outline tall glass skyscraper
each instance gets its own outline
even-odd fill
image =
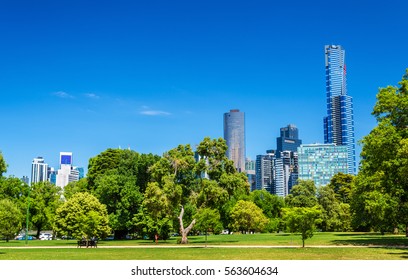
[[[280,128],[280,137],[277,138],[277,157],[280,157],[280,153],[284,151],[286,151],[297,152],[297,148],[302,144],[302,139],[301,141],[298,137],[298,129],[295,125],[291,124],[288,125],[288,126]]]
[[[343,145],[347,147],[347,169],[349,174],[356,174],[355,145],[353,111],[353,102],[352,97],[347,94],[346,70],[345,57],[345,50],[339,45],[326,45],[325,48],[326,92],[327,104],[327,115],[324,119],[324,142],[330,144]]]
[[[228,147],[227,153],[227,157],[234,162],[235,169],[240,172],[244,172],[245,170],[245,117],[244,113],[237,110],[230,110],[230,112],[224,114],[224,138]]]
[[[38,158],[34,158],[32,162],[31,173],[31,184],[40,182],[47,181],[48,175],[48,163],[47,165],[42,157],[36,157]]]

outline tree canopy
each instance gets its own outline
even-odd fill
[[[7,170],[7,166],[3,156],[0,150],[0,177],[4,176],[3,175],[3,172],[4,174]]]
[[[105,205],[101,204],[96,197],[88,193],[77,193],[68,200],[57,209],[54,221],[54,229],[57,234],[61,235],[71,236],[79,240],[84,237],[88,239],[95,237],[98,238],[104,238],[109,234],[111,230],[109,226],[108,215]]]
[[[399,87],[391,86],[380,89],[377,95],[377,100],[372,113],[375,117],[378,124],[369,134],[362,139],[361,166],[353,188],[351,205],[353,212],[353,224],[361,229],[375,229],[383,232],[396,229],[403,223],[408,231],[408,178],[407,174],[408,150],[408,69],[399,83]]]
[[[232,222],[231,226],[233,230],[238,231],[249,232],[262,231],[267,224],[268,220],[259,207],[254,204],[256,203],[249,201],[239,200],[231,210],[231,216]]]
[[[5,238],[7,242],[11,239],[13,239],[16,234],[20,231],[22,227],[22,223],[21,223],[23,215],[18,207],[11,200],[7,199],[2,199],[0,202],[0,237]]]

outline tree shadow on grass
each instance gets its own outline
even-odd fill
[[[404,236],[395,236],[387,235],[383,236],[378,234],[376,235],[363,235],[343,235],[351,238],[340,239],[331,241],[334,245],[348,245],[371,246],[386,246],[384,247],[391,246],[389,247],[401,246],[408,247],[408,239]]]

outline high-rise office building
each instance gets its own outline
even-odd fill
[[[34,158],[32,162],[31,173],[31,184],[40,182],[45,181],[47,181],[48,177],[48,163],[47,165],[42,157],[36,157],[38,158]]]
[[[244,172],[245,170],[245,117],[244,113],[237,110],[230,110],[230,112],[224,114],[224,138],[228,147],[227,153],[227,157],[234,162],[235,169],[240,172]]]
[[[297,148],[302,144],[302,140],[299,139],[298,134],[298,130],[296,126],[292,124],[289,124],[289,125],[280,129],[280,137],[277,137],[277,157],[280,157],[280,153],[284,151],[286,151],[297,152]]]
[[[347,173],[348,169],[348,153],[347,146],[343,145],[329,144],[302,144],[298,149],[298,153],[299,179],[304,180],[313,180],[316,186],[323,186],[329,184],[332,177],[339,172],[343,173]]]
[[[73,161],[72,152],[61,152],[60,155],[60,168],[57,173],[56,178],[56,186],[62,187],[62,188],[69,184],[68,183],[79,180],[79,171],[74,167],[73,166]]]
[[[357,173],[356,172],[354,126],[353,113],[353,102],[352,97],[347,94],[346,64],[345,63],[345,50],[339,45],[326,45],[325,48],[326,90],[327,106],[327,115],[324,119],[324,142],[339,145],[345,145],[347,148],[347,159],[348,168],[346,173],[353,174]]]
[[[257,155],[256,160],[255,169],[256,167],[255,177],[256,175],[256,189],[259,190],[265,190],[269,192],[270,193],[274,193],[274,163],[276,158],[274,153],[270,153],[266,155]]]

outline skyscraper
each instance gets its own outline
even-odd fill
[[[256,178],[256,189],[259,190],[265,190],[269,192],[270,193],[274,193],[274,171],[275,155],[274,153],[270,153],[266,155],[257,155],[256,160],[256,170],[255,174]]]
[[[224,138],[228,147],[227,153],[227,157],[234,162],[235,169],[240,172],[244,172],[245,170],[245,117],[244,113],[237,110],[230,110],[230,112],[224,114]]]
[[[42,157],[36,157],[38,158],[34,158],[32,162],[31,173],[31,184],[40,182],[47,181],[48,177],[48,163],[47,165]]]
[[[60,168],[57,173],[56,178],[56,185],[63,188],[64,187],[69,183],[74,181],[78,181],[79,179],[79,171],[75,169],[72,165],[73,161],[72,152],[61,152],[60,155]]]
[[[289,125],[280,129],[280,137],[277,138],[277,157],[280,157],[280,153],[284,151],[286,151],[297,152],[297,148],[302,144],[302,139],[301,141],[298,137],[298,130],[296,126],[292,124],[289,124]]]
[[[355,151],[354,126],[353,113],[353,102],[352,97],[347,94],[346,70],[345,57],[345,50],[339,45],[325,45],[325,63],[327,110],[327,115],[324,119],[324,142],[347,146],[347,173],[352,174],[356,174]]]

